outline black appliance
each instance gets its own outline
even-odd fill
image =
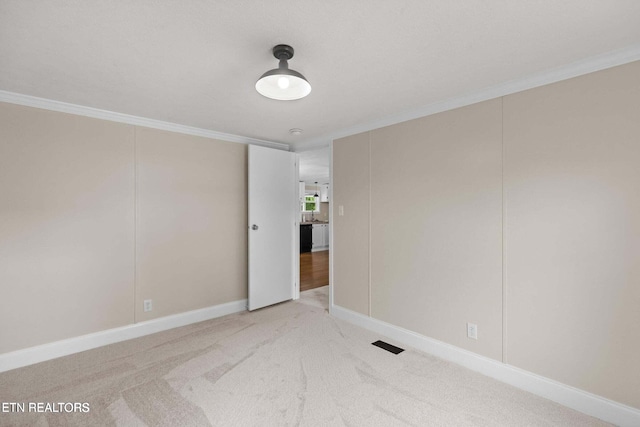
[[[300,253],[311,252],[312,246],[312,224],[300,224]]]

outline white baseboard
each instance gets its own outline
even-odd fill
[[[584,413],[619,426],[640,426],[640,410],[555,381],[448,344],[355,312],[336,305],[331,305],[330,312],[333,316],[390,338],[398,342],[463,366],[503,382]]]
[[[211,319],[246,310],[247,300],[245,299],[209,307],[129,325],[41,345],[6,353],[0,355],[0,372],[6,371],[45,361],[114,343],[123,341]]]

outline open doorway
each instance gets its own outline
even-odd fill
[[[328,286],[329,282],[329,250],[323,250],[325,251],[300,253],[300,292],[302,292],[324,286]]]
[[[300,206],[300,292],[329,286],[329,245],[330,189],[329,172],[330,152],[328,147],[318,150],[299,152]]]

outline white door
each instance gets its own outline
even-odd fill
[[[248,150],[248,207],[249,233],[248,309],[253,310],[294,298],[296,242],[296,228],[298,224],[295,213],[298,209],[296,155],[290,152],[249,145]]]

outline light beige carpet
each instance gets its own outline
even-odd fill
[[[326,311],[328,287],[306,291],[299,302],[291,301],[251,313],[244,312],[96,349],[0,374],[0,402],[89,402],[89,413],[0,413],[0,425],[61,426],[65,425],[182,426],[392,426],[397,425],[436,426],[600,426],[606,423],[434,357],[411,349],[396,356],[370,344],[384,338],[330,316]]]

